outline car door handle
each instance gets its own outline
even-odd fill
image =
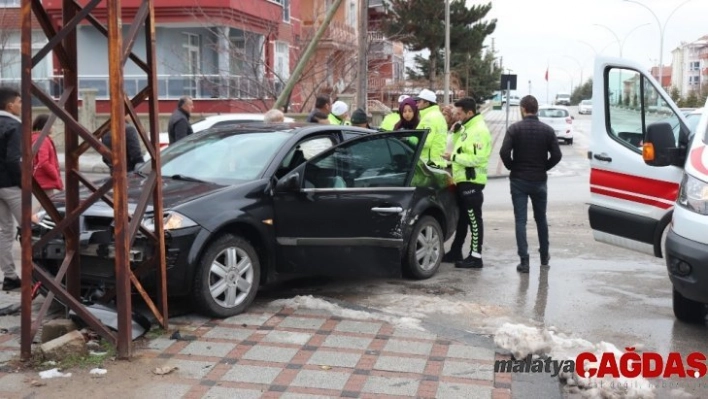
[[[370,210],[373,212],[380,213],[399,213],[403,212],[403,208],[401,207],[374,207]]]
[[[612,162],[612,158],[603,153],[604,154],[594,154],[593,158],[594,157],[597,160],[605,162]]]

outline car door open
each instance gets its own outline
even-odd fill
[[[410,183],[419,160],[421,148],[427,134],[424,130],[375,134],[359,137],[327,150],[297,168],[280,180],[274,190],[275,227],[277,242],[278,269],[282,272],[334,275],[393,275],[400,274],[402,249],[404,245],[403,230],[408,219],[410,205],[414,199],[415,189]]]
[[[684,118],[662,89],[658,89],[658,83],[645,72],[642,66],[628,61],[617,62],[600,58],[596,61],[595,76],[602,77],[594,82],[593,103],[592,143],[588,155],[591,167],[590,180],[591,202],[589,209],[589,222],[596,240],[657,256],[661,255],[661,237],[670,220],[682,173],[682,162],[678,161],[673,165],[654,167],[646,164],[642,156],[642,148],[649,126],[664,123],[673,129],[677,147],[686,145],[688,133]]]

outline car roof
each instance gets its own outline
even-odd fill
[[[567,111],[568,110],[567,107],[563,106],[549,105],[543,105],[538,107],[540,108],[538,109],[562,109]]]
[[[265,115],[262,113],[228,113],[224,114],[214,115],[207,116],[193,123],[198,123],[204,121],[214,122],[231,121],[236,121],[240,120],[247,121],[263,121]],[[286,122],[290,122],[294,121],[291,117],[285,117]]]
[[[373,134],[378,132],[376,130],[344,125],[331,125],[297,122],[285,122],[283,123],[247,123],[224,126],[202,130],[198,134],[207,136],[213,134],[221,134],[229,132],[234,133],[272,132],[277,131],[291,133],[294,135],[306,135],[312,133],[331,131],[340,131],[344,130],[348,132],[364,134]]]

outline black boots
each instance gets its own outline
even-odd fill
[[[482,258],[478,258],[474,257],[470,254],[468,257],[463,260],[462,260],[455,262],[455,267],[458,268],[473,268],[478,269],[483,268],[483,263]]]
[[[3,283],[3,287],[1,288],[5,291],[10,291],[21,287],[21,280],[17,277],[13,278],[15,279],[8,278],[4,278]]]
[[[522,257],[521,259],[520,257],[520,262],[517,266],[516,268],[518,272],[523,273],[529,273],[530,266],[529,265],[529,258],[527,257]]]
[[[550,263],[550,254],[549,254],[545,256],[543,255],[542,254],[540,258],[541,260],[541,266],[545,267],[549,267],[550,266],[549,261]]]
[[[448,253],[444,254],[442,261],[442,262],[447,263],[454,263],[463,260],[462,250],[455,250],[451,249]]]

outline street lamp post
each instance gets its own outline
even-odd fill
[[[649,25],[649,23],[645,23],[634,27],[624,36],[623,40],[620,40],[618,35],[609,27],[605,25],[601,24],[594,24],[594,26],[602,27],[610,32],[615,38],[619,47],[619,54],[620,58],[622,57],[623,47],[626,41],[631,34],[636,30],[642,27]]]
[[[580,69],[580,81],[579,85],[581,85],[584,83],[583,78],[583,74],[584,64],[583,64],[574,57],[568,55],[564,55],[564,57],[568,58],[574,61],[578,64],[578,66]]]
[[[646,5],[635,0],[623,0],[627,2],[634,3],[645,8],[652,14],[656,21],[659,28],[660,36],[660,43],[659,66],[659,84],[663,89],[663,52],[665,28],[669,20],[678,9],[692,0],[687,0],[682,3],[673,9],[666,19],[663,25],[661,23],[657,15]]]

